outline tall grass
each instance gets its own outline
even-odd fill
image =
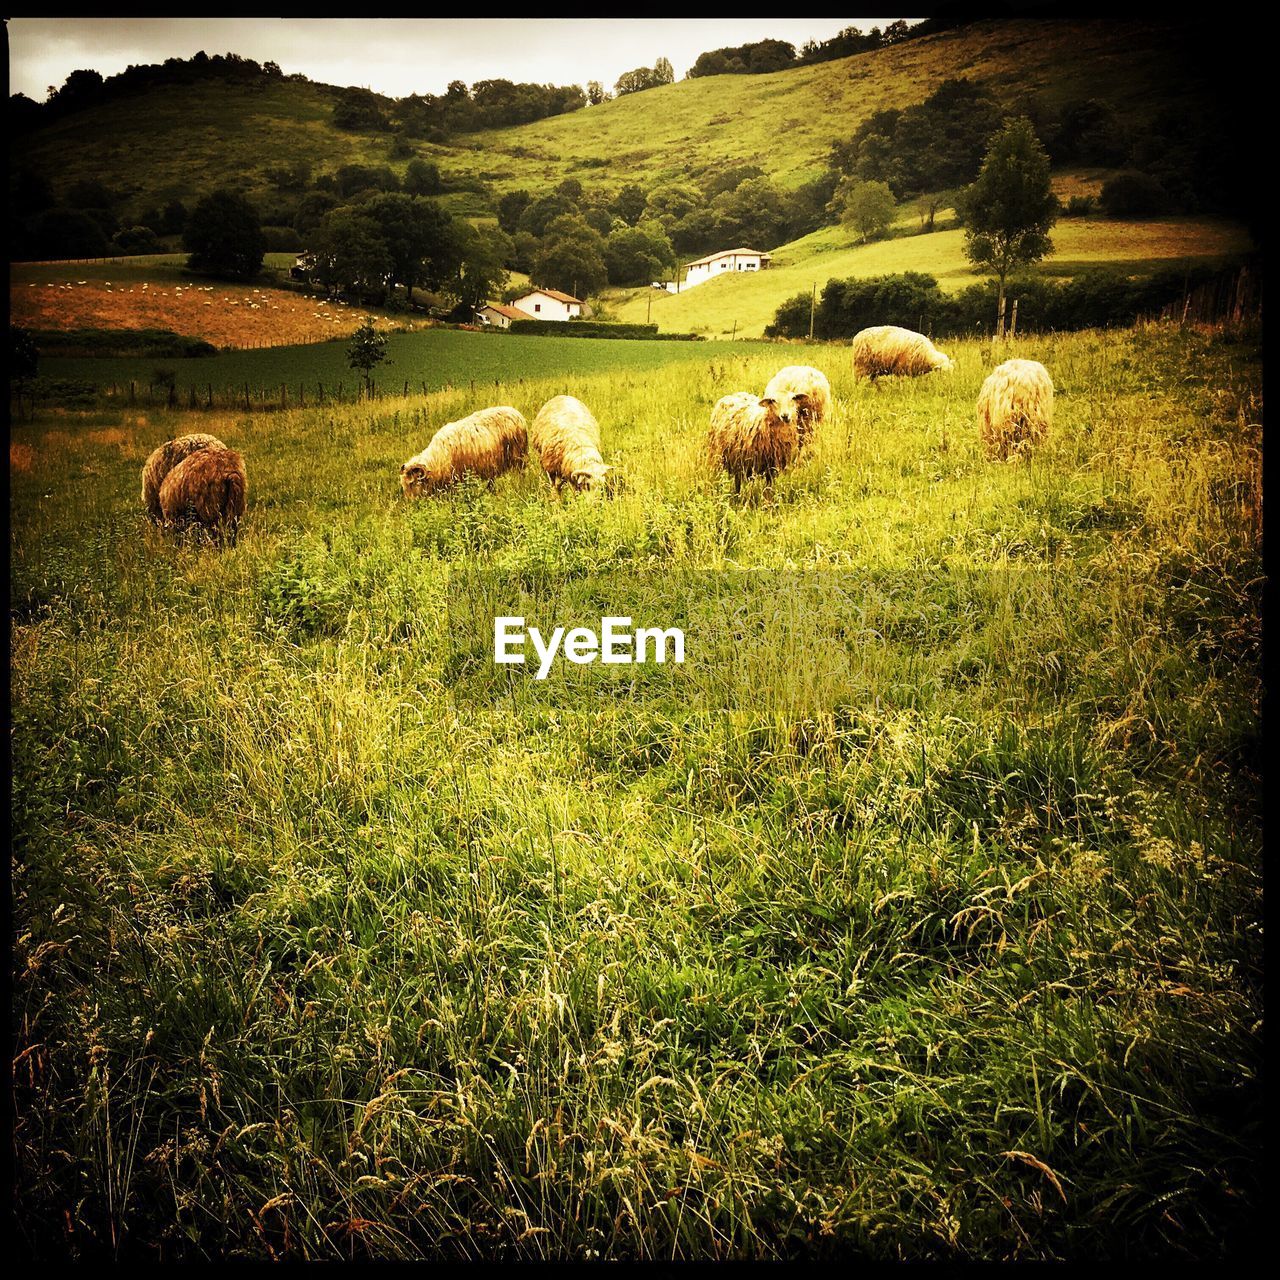
[[[779,357],[753,349],[631,376],[591,372],[573,385],[596,413],[622,483],[613,498],[554,500],[536,469],[410,506],[399,499],[396,468],[444,421],[474,407],[465,393],[200,422],[247,456],[251,506],[238,546],[223,552],[144,529],[136,493],[140,462],[189,415],[44,412],[14,428],[10,455],[16,1221],[21,1252],[38,1258],[937,1259],[1228,1257],[1244,1248],[1260,1207],[1261,850],[1260,811],[1261,366],[1256,345],[1213,334],[1151,330],[1053,338],[1018,352],[1045,360],[1059,389],[1056,433],[1028,466],[983,461],[971,410],[991,349],[958,343],[955,374],[868,388],[825,352],[839,408],[802,464],[736,500],[701,460],[708,407],[724,391],[763,384]],[[780,648],[639,682],[497,680],[449,627],[468,576],[566,592],[581,605],[605,582],[641,604],[682,583],[695,610],[744,572],[751,619],[825,581],[837,593],[775,624]],[[827,666],[794,638],[810,616],[842,641]],[[561,376],[495,391],[531,414]]]

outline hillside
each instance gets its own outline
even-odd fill
[[[522,187],[543,191],[570,175],[611,190],[631,180],[644,184],[730,162],[755,162],[777,181],[792,187],[820,173],[829,146],[877,109],[912,105],[948,76],[983,80],[1008,101],[1039,94],[1049,104],[1096,94],[1108,98],[1123,118],[1135,122],[1166,106],[1196,106],[1208,91],[1185,50],[1185,28],[1157,21],[1021,21],[977,24],[850,58],[759,76],[719,76],[680,82],[523,126],[464,136],[447,146],[418,143],[415,151],[454,179],[485,184],[496,192]],[[320,175],[353,163],[386,165],[402,176],[409,158],[392,159],[392,135],[353,134],[332,127],[333,89],[302,81],[286,80],[255,85],[216,81],[169,86],[69,116],[11,144],[12,163],[33,166],[61,190],[82,179],[96,179],[121,192],[130,214],[174,198],[189,203],[207,189],[230,182],[265,201],[274,193],[266,171],[304,160]],[[446,198],[456,213],[481,213],[487,202],[480,192],[460,191]]]
[[[647,289],[618,292],[611,301],[611,313],[624,322],[652,321],[664,332],[693,332],[710,336],[760,337],[783,300],[834,278],[866,277],[911,271],[935,275],[944,291],[956,292],[979,280],[964,255],[964,232],[953,228],[924,235],[907,235],[863,245],[851,244],[847,228],[827,227],[776,249],[769,271],[731,275],[710,281],[678,296]],[[1053,229],[1054,252],[1038,269],[1045,273],[1070,275],[1093,266],[1148,268],[1189,260],[1217,259],[1248,250],[1249,238],[1237,224],[1217,219],[1180,217],[1140,222],[1122,222],[1099,218],[1061,220]]]

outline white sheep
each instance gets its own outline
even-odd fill
[[[477,411],[465,418],[442,426],[434,435],[426,448],[402,465],[400,471],[402,489],[406,497],[424,496],[455,483],[468,473],[491,481],[507,470],[523,464],[527,455],[527,425],[522,413],[509,406],[496,406]]]
[[[988,456],[993,459],[1012,460],[1028,453],[1048,435],[1052,425],[1054,387],[1047,369],[1039,362],[1016,358],[1004,362],[993,370],[983,382],[977,401],[977,419],[980,436]]]
[[[950,370],[953,366],[951,359],[935,347],[925,335],[898,326],[884,325],[861,330],[852,341],[853,370],[856,375],[872,379],[887,375],[918,376],[938,370]]]
[[[803,448],[811,437],[816,426],[827,418],[830,412],[832,400],[830,384],[826,376],[815,367],[791,365],[778,371],[765,388],[764,397],[777,401],[784,414],[789,410],[797,426],[799,448]]]
[[[600,450],[600,432],[598,423],[585,404],[570,395],[558,395],[544,403],[535,417],[530,432],[531,442],[539,454],[542,467],[558,492],[565,482],[580,492],[600,488],[611,468],[603,462]]]
[[[769,482],[796,457],[799,447],[797,425],[788,411],[784,416],[777,401],[768,397],[761,398],[747,392],[735,392],[722,397],[712,409],[708,441],[711,465],[722,467],[734,476],[735,492],[740,491],[743,478],[760,474]]]

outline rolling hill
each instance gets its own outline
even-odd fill
[[[959,291],[979,279],[965,257],[963,231],[954,228],[923,235],[907,235],[862,245],[851,244],[847,228],[827,227],[776,249],[769,271],[727,275],[675,296],[648,289],[621,291],[611,298],[611,314],[625,322],[655,322],[663,332],[693,332],[709,336],[760,337],[783,300],[834,278],[864,277],[915,271],[934,275],[945,292]],[[1136,268],[1190,260],[1223,258],[1249,249],[1249,238],[1237,224],[1217,219],[1181,217],[1141,222],[1122,222],[1099,218],[1061,220],[1053,230],[1054,253],[1039,267],[1043,273],[1068,275],[1097,266]]]
[[[447,176],[497,193],[521,187],[542,192],[569,176],[612,190],[627,182],[648,184],[729,163],[755,162],[781,184],[793,187],[820,173],[829,147],[875,110],[919,103],[941,79],[962,76],[985,82],[1010,103],[1035,94],[1050,104],[1093,95],[1105,96],[1126,121],[1137,122],[1168,106],[1195,107],[1209,93],[1183,26],[1164,21],[1013,21],[978,23],[850,58],[758,76],[719,76],[682,81],[523,126],[461,136],[448,145],[416,144],[417,155],[436,162]],[[174,198],[187,201],[228,182],[264,200],[272,193],[267,170],[306,160],[315,174],[336,172],[344,163],[385,164],[402,175],[409,160],[391,158],[392,136],[343,132],[332,125],[333,87],[288,79],[255,84],[215,81],[166,86],[63,118],[11,143],[11,163],[36,168],[61,191],[80,179],[96,179],[121,192],[129,214]],[[479,214],[491,206],[483,190],[453,192],[447,202],[455,212]]]

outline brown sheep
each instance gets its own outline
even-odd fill
[[[722,467],[734,476],[736,494],[740,491],[743,478],[761,473],[770,484],[775,475],[793,460],[799,448],[797,425],[787,411],[785,417],[777,401],[771,398],[759,398],[748,392],[736,392],[722,397],[712,409],[708,446],[712,465]]]
[[[855,374],[872,380],[885,375],[917,376],[951,369],[953,364],[950,358],[935,347],[925,335],[896,326],[884,325],[861,330],[852,340],[852,361]]]
[[[600,433],[598,423],[584,403],[572,396],[560,395],[547,401],[536,415],[530,431],[531,441],[539,453],[542,466],[557,491],[567,482],[578,492],[594,490],[602,486],[611,467],[604,463],[600,451]]]
[[[239,452],[224,448],[200,450],[190,455],[170,471],[160,489],[159,500],[166,527],[178,527],[195,522],[221,540],[225,534],[234,545],[240,520],[245,512],[248,486],[243,458]]]
[[[977,403],[977,418],[980,436],[989,458],[1011,461],[1027,454],[1048,435],[1052,424],[1054,390],[1052,380],[1046,368],[1038,362],[1015,358],[998,365],[982,384]]]
[[[205,449],[226,449],[226,445],[216,437],[203,433],[191,433],[168,441],[152,452],[147,459],[142,470],[142,502],[151,520],[158,523],[162,518],[159,493],[165,479],[175,466],[194,453]]]
[[[785,416],[788,406],[797,426],[799,447],[803,448],[811,437],[816,426],[826,419],[830,412],[832,399],[829,381],[822,372],[812,366],[787,366],[777,372],[765,388],[764,396],[778,401]]]
[[[442,426],[434,435],[426,448],[402,465],[400,471],[402,490],[406,497],[425,496],[455,483],[468,473],[490,481],[507,470],[523,464],[527,456],[527,425],[522,413],[509,406],[497,406],[479,410],[465,418]]]

